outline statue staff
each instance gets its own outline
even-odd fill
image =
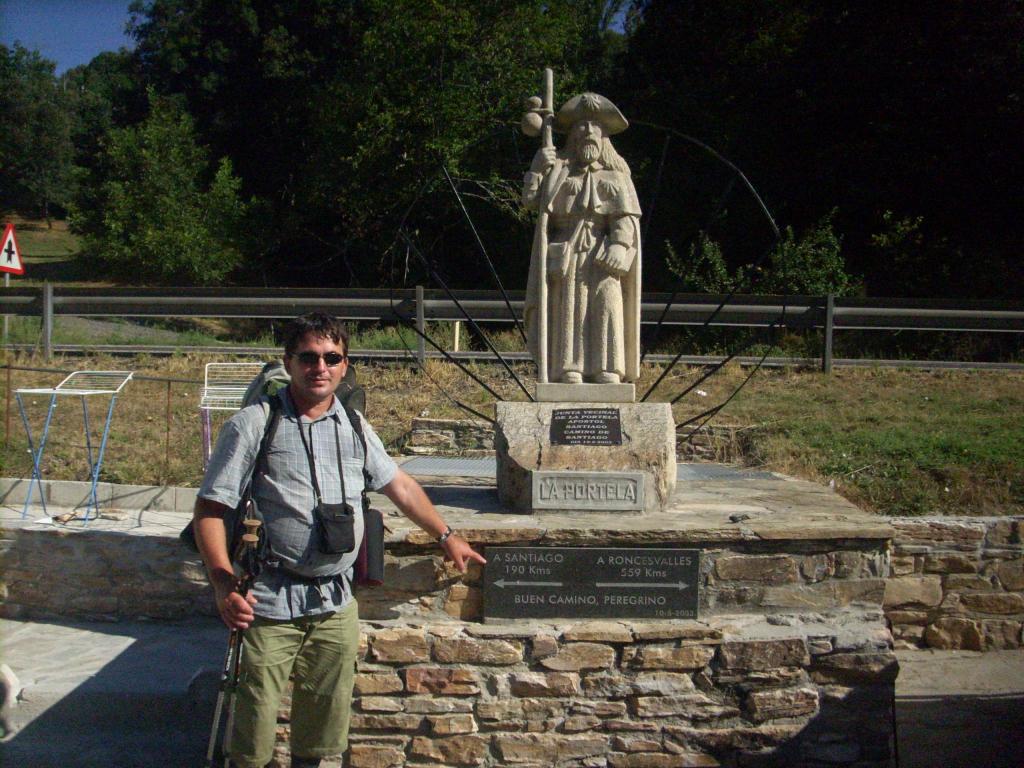
[[[554,119],[553,100],[553,72],[551,68],[544,68],[544,98],[542,103],[535,97],[531,97],[526,104],[532,109],[523,116],[522,129],[525,134],[532,136],[542,133],[542,147],[554,148],[552,123]],[[542,268],[537,283],[539,300],[537,326],[537,349],[538,383],[548,383],[548,364],[547,343],[548,329],[547,306],[547,289],[544,271]],[[548,211],[541,209],[539,222],[535,229],[534,249],[536,253],[547,253],[547,227]],[[531,271],[535,268],[531,261]],[[529,282],[533,281],[532,274]]]

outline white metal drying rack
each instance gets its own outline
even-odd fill
[[[236,411],[242,406],[245,393],[255,376],[262,370],[264,362],[243,362],[241,363],[207,363],[205,367],[204,386],[201,395],[199,408],[201,417],[203,441],[203,463],[204,471],[208,463],[212,448],[211,410]]]
[[[28,440],[29,450],[33,457],[33,469],[22,515],[23,519],[27,516],[32,497],[33,485],[37,485],[44,513],[46,509],[45,493],[41,483],[41,463],[53,414],[58,402],[58,396],[78,396],[82,404],[86,447],[91,483],[84,522],[88,522],[90,509],[98,515],[99,508],[96,491],[101,467],[108,439],[113,411],[117,395],[134,375],[134,371],[74,371],[53,388],[23,388],[14,390]],[[110,401],[98,453],[94,460],[92,448],[87,401],[88,396],[109,395]],[[33,446],[32,432],[22,397],[24,395],[49,395],[50,399],[45,422],[38,447]]]

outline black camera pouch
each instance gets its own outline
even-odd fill
[[[355,549],[354,510],[349,503],[332,504],[328,503],[321,503],[314,510],[320,552],[324,554],[343,554],[351,552]]]

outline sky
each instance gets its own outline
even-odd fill
[[[102,51],[115,51],[121,47],[130,47],[132,41],[124,35],[130,0],[0,0],[0,42],[10,47],[17,41],[27,48],[39,51],[42,56],[55,62],[58,75],[73,67],[87,63]]]

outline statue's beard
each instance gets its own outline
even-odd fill
[[[597,143],[588,141],[581,145],[579,154],[583,162],[589,164],[599,159],[600,155],[600,148]]]

